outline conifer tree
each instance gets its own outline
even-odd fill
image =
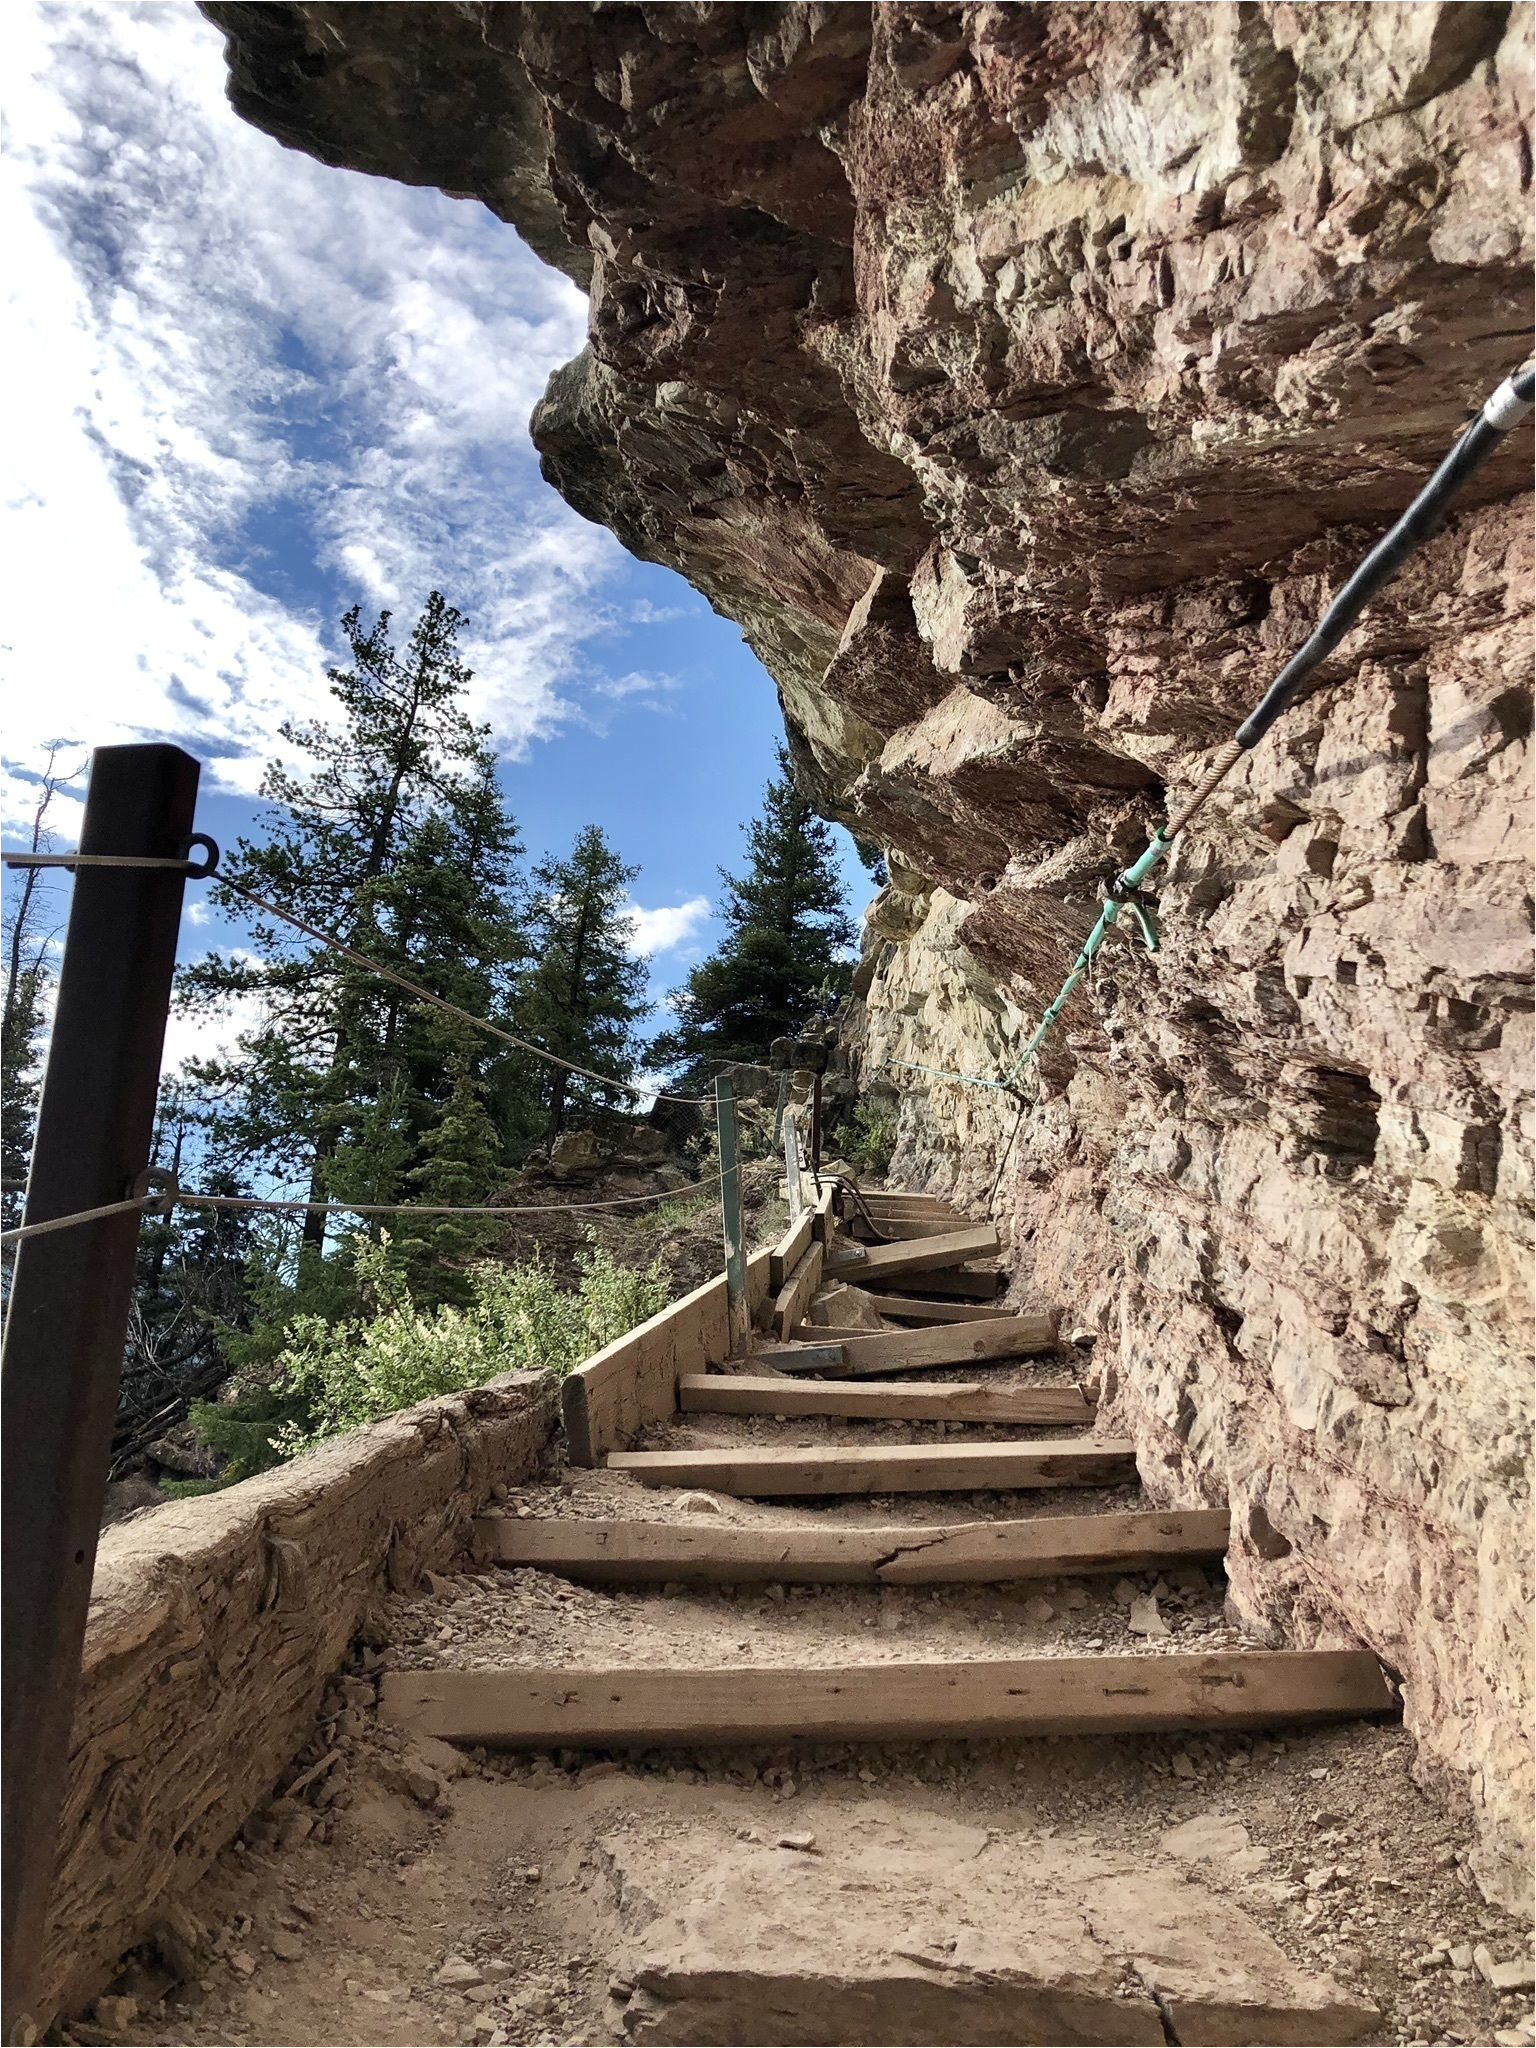
[[[535,890],[529,924],[535,963],[526,981],[519,1015],[521,1032],[562,1059],[604,1075],[627,1080],[633,1075],[641,1046],[634,1027],[647,1012],[644,965],[632,954],[633,918],[626,908],[628,889],[639,870],[622,862],[597,824],[581,831],[567,860],[548,858],[533,871]],[[587,1120],[596,1108],[624,1106],[625,1094],[551,1066],[542,1074],[545,1133],[551,1142],[569,1125]]]
[[[516,831],[497,786],[488,729],[471,722],[460,701],[471,674],[457,652],[462,616],[434,591],[403,648],[393,642],[388,611],[369,626],[354,607],[342,621],[353,659],[329,676],[338,719],[282,728],[292,759],[269,766],[261,791],[271,802],[259,840],[241,840],[225,865],[232,878],[476,1015],[503,1015],[525,952]],[[223,907],[250,919],[250,950],[206,957],[183,976],[183,996],[207,1007],[254,997],[263,1020],[243,1036],[233,1057],[193,1065],[216,1149],[233,1170],[307,1181],[310,1200],[396,1201],[456,1084],[452,1072],[461,1030],[452,1018],[225,893]],[[517,1059],[480,1033],[468,1070],[483,1082],[491,1067]],[[305,1218],[303,1243],[318,1252],[325,1238],[323,1215]],[[509,1110],[533,1082],[523,1074],[501,1088]]]
[[[854,940],[830,829],[795,786],[787,749],[777,749],[777,774],[768,781],[761,815],[747,827],[748,865],[740,877],[720,870],[727,891],[721,914],[728,931],[720,947],[694,969],[672,1000],[678,1023],[655,1040],[651,1051],[659,1066],[684,1073],[686,1086],[701,1085],[710,1065],[718,1061],[765,1062],[773,1040],[800,1028],[820,1004],[843,993],[851,968],[841,956]]]

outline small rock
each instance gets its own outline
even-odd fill
[[[579,1786],[595,1782],[623,1774],[623,1766],[616,1761],[608,1760],[601,1760],[586,1765],[576,1774],[575,1783]]]
[[[1056,1609],[1050,1601],[1038,1596],[1027,1599],[1024,1603],[1022,1611],[1025,1620],[1033,1624],[1043,1624],[1052,1621],[1056,1614]]]
[[[1122,1578],[1114,1586],[1113,1593],[1116,1603],[1129,1609],[1140,1595],[1139,1588],[1130,1579]]]
[[[477,1966],[464,1957],[453,1955],[448,1957],[437,1972],[434,1980],[436,1984],[444,1988],[461,1989],[482,1984],[484,1975]]]
[[[712,1495],[701,1491],[687,1491],[674,1496],[673,1505],[679,1512],[693,1515],[708,1516],[717,1516],[723,1513],[722,1503]]]
[[[412,1763],[403,1761],[385,1766],[380,1774],[390,1789],[400,1793],[426,1809],[436,1808],[446,1800],[446,1787],[443,1780],[433,1771]]]
[[[1448,1951],[1452,1967],[1461,1970],[1470,1970],[1474,1963],[1473,1947],[1464,1943],[1451,1946]]]
[[[1536,1972],[1530,1957],[1502,1962],[1495,1961],[1490,1951],[1484,1945],[1478,1945],[1473,1952],[1473,1961],[1479,1973],[1494,1991],[1511,1992],[1530,1989],[1536,1986]]]
[[[522,1876],[525,1884],[536,1885],[542,1881],[542,1869],[537,1866],[531,1866],[524,1869]]]
[[[283,1930],[278,1930],[271,1936],[268,1944],[273,1954],[280,1960],[287,1962],[296,1962],[302,1959],[305,1953],[304,1944],[296,1934]]]
[[[1171,1631],[1160,1613],[1156,1597],[1151,1594],[1137,1595],[1130,1604],[1128,1623],[1130,1631],[1150,1638],[1160,1638],[1169,1636]]]
[[[138,2015],[138,2000],[130,1996],[105,1996],[97,1999],[92,2009],[92,2017],[98,2025],[115,2033],[123,2031],[133,2024]]]
[[[238,1950],[231,1953],[227,1959],[231,1969],[244,1979],[248,1979],[255,1974],[257,1967],[256,1960],[246,1951]]]
[[[777,1839],[777,1846],[804,1853],[814,1852],[817,1840],[813,1833],[801,1831],[781,1834]]]
[[[1174,1776],[1182,1780],[1189,1781],[1195,1780],[1198,1774],[1193,1761],[1187,1753],[1179,1752],[1171,1759],[1171,1769]]]

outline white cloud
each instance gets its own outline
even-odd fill
[[[179,1074],[189,1060],[217,1060],[235,1052],[239,1038],[260,1026],[263,1013],[258,995],[236,996],[222,1013],[191,1012],[173,1007],[168,1019],[161,1069],[164,1080]]]
[[[648,910],[632,904],[627,908],[634,929],[629,949],[638,956],[648,957],[669,952],[694,936],[711,914],[709,898],[696,896],[681,904]]]
[[[608,701],[621,702],[636,698],[655,700],[675,692],[680,686],[679,679],[671,675],[632,671],[622,676],[601,678],[592,685],[592,694]]]
[[[60,732],[91,745],[142,736],[179,739],[204,758],[215,785],[250,792],[285,720],[325,709],[324,665],[337,652],[327,589],[408,615],[435,583],[469,614],[476,706],[509,756],[556,729],[582,691],[586,643],[622,620],[604,591],[625,560],[611,536],[574,516],[538,477],[525,422],[550,372],[582,345],[585,301],[479,206],[327,168],[256,133],[226,107],[220,34],[182,0],[48,0],[12,11],[4,231],[14,303],[5,344],[12,405],[7,526],[8,751],[28,764]]]

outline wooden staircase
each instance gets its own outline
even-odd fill
[[[609,1452],[607,1472],[638,1489],[678,1488],[736,1500],[826,1503],[825,1525],[743,1526],[724,1518],[653,1520],[653,1511],[557,1521],[488,1515],[476,1524],[483,1557],[607,1587],[973,1585],[1181,1567],[1225,1553],[1224,1511],[1147,1509],[1109,1500],[1098,1511],[935,1522],[932,1511],[875,1524],[832,1521],[834,1504],[861,1496],[1031,1495],[1040,1488],[1125,1489],[1137,1481],[1135,1444],[1097,1434],[1093,1399],[1063,1374],[1019,1385],[1016,1362],[1055,1352],[1055,1318],[996,1307],[998,1237],[933,1197],[882,1192],[838,1212],[831,1190],[797,1221],[771,1256],[762,1321],[748,1352],[709,1372],[678,1371],[672,1437],[698,1424],[758,1433],[764,1420],[784,1430],[782,1443],[664,1444]],[[380,1699],[386,1717],[452,1743],[535,1748],[851,1741],[1241,1727],[1393,1711],[1393,1691],[1368,1652],[1239,1650],[925,1660],[916,1641],[911,1660],[744,1668],[438,1669],[386,1673]],[[901,1429],[901,1440],[811,1446],[794,1439],[803,1418]],[[847,1283],[874,1296],[883,1328],[829,1328],[816,1317],[835,1312]],[[947,1432],[977,1425],[1008,1433],[960,1443]],[[1007,1368],[1002,1385],[975,1375]]]

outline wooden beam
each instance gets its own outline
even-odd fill
[[[771,1317],[772,1327],[780,1337],[787,1336],[788,1331],[804,1319],[821,1281],[825,1255],[825,1244],[819,1241],[812,1241],[790,1276],[783,1284],[775,1297]]]
[[[744,1497],[777,1498],[790,1496],[987,1490],[1124,1483],[1136,1479],[1135,1446],[1126,1440],[1097,1442],[971,1443],[933,1446],[881,1445],[816,1448],[785,1447],[706,1450],[668,1450],[610,1453],[607,1464],[649,1485],[707,1489]]]
[[[1395,1698],[1374,1657],[1367,1652],[1318,1650],[1151,1654],[788,1668],[527,1669],[390,1671],[381,1680],[383,1719],[434,1737],[468,1745],[535,1748],[935,1739],[1252,1727],[1392,1712]]]
[[[874,1214],[873,1221],[882,1234],[882,1240],[892,1238],[905,1241],[952,1234],[957,1230],[975,1227],[964,1217],[951,1212],[932,1211],[924,1213],[908,1212],[895,1215]],[[863,1233],[863,1241],[873,1242],[868,1236],[869,1222],[855,1209],[848,1220],[851,1228]]]
[[[804,1380],[773,1376],[718,1374],[687,1375],[679,1381],[679,1404],[683,1411],[794,1417],[816,1415],[873,1419],[1034,1425],[1091,1424],[1096,1411],[1077,1386],[998,1389],[979,1382],[881,1382],[862,1380]]]
[[[523,1519],[502,1515],[481,1516],[474,1524],[478,1555],[489,1561],[542,1570],[591,1584],[691,1583],[904,1584],[990,1583],[1146,1569],[1223,1556],[1229,1535],[1226,1511],[1201,1510],[1050,1517],[950,1525],[768,1528],[727,1524]]]
[[[950,1301],[926,1300],[910,1297],[872,1293],[871,1297],[882,1317],[902,1322],[923,1325],[980,1321],[1010,1316],[1017,1312],[1010,1308],[973,1301],[960,1300]]]
[[[868,1247],[859,1258],[846,1253],[828,1264],[829,1276],[851,1279],[862,1286],[879,1278],[893,1278],[914,1273],[935,1271],[999,1252],[1000,1240],[991,1226],[975,1226],[930,1237]]]
[[[966,1299],[992,1301],[1006,1287],[1006,1276],[1001,1270],[964,1266],[946,1271],[927,1271],[915,1276],[902,1292],[904,1296],[931,1296],[944,1299]],[[867,1286],[878,1295],[880,1289],[891,1287],[891,1282],[878,1276],[865,1282],[853,1283]],[[842,1277],[852,1279],[851,1274]]]
[[[806,1209],[770,1253],[769,1285],[772,1295],[777,1295],[809,1247],[813,1237],[813,1211]]]
[[[881,1375],[900,1371],[1017,1358],[1055,1350],[1057,1341],[1056,1318],[1051,1315],[1014,1315],[1008,1317],[910,1330],[898,1329],[835,1338],[843,1354],[839,1370],[847,1376]],[[807,1362],[797,1345],[792,1344],[761,1350],[756,1356],[788,1373],[828,1370],[820,1358]],[[825,1351],[825,1344],[816,1344],[817,1353]]]
[[[593,1466],[604,1452],[675,1412],[675,1384],[680,1372],[698,1372],[707,1364],[723,1364],[732,1351],[726,1279],[723,1272],[594,1354],[561,1382],[561,1402],[570,1463]],[[747,1262],[748,1303],[763,1301],[767,1287],[769,1251],[755,1252]]]

